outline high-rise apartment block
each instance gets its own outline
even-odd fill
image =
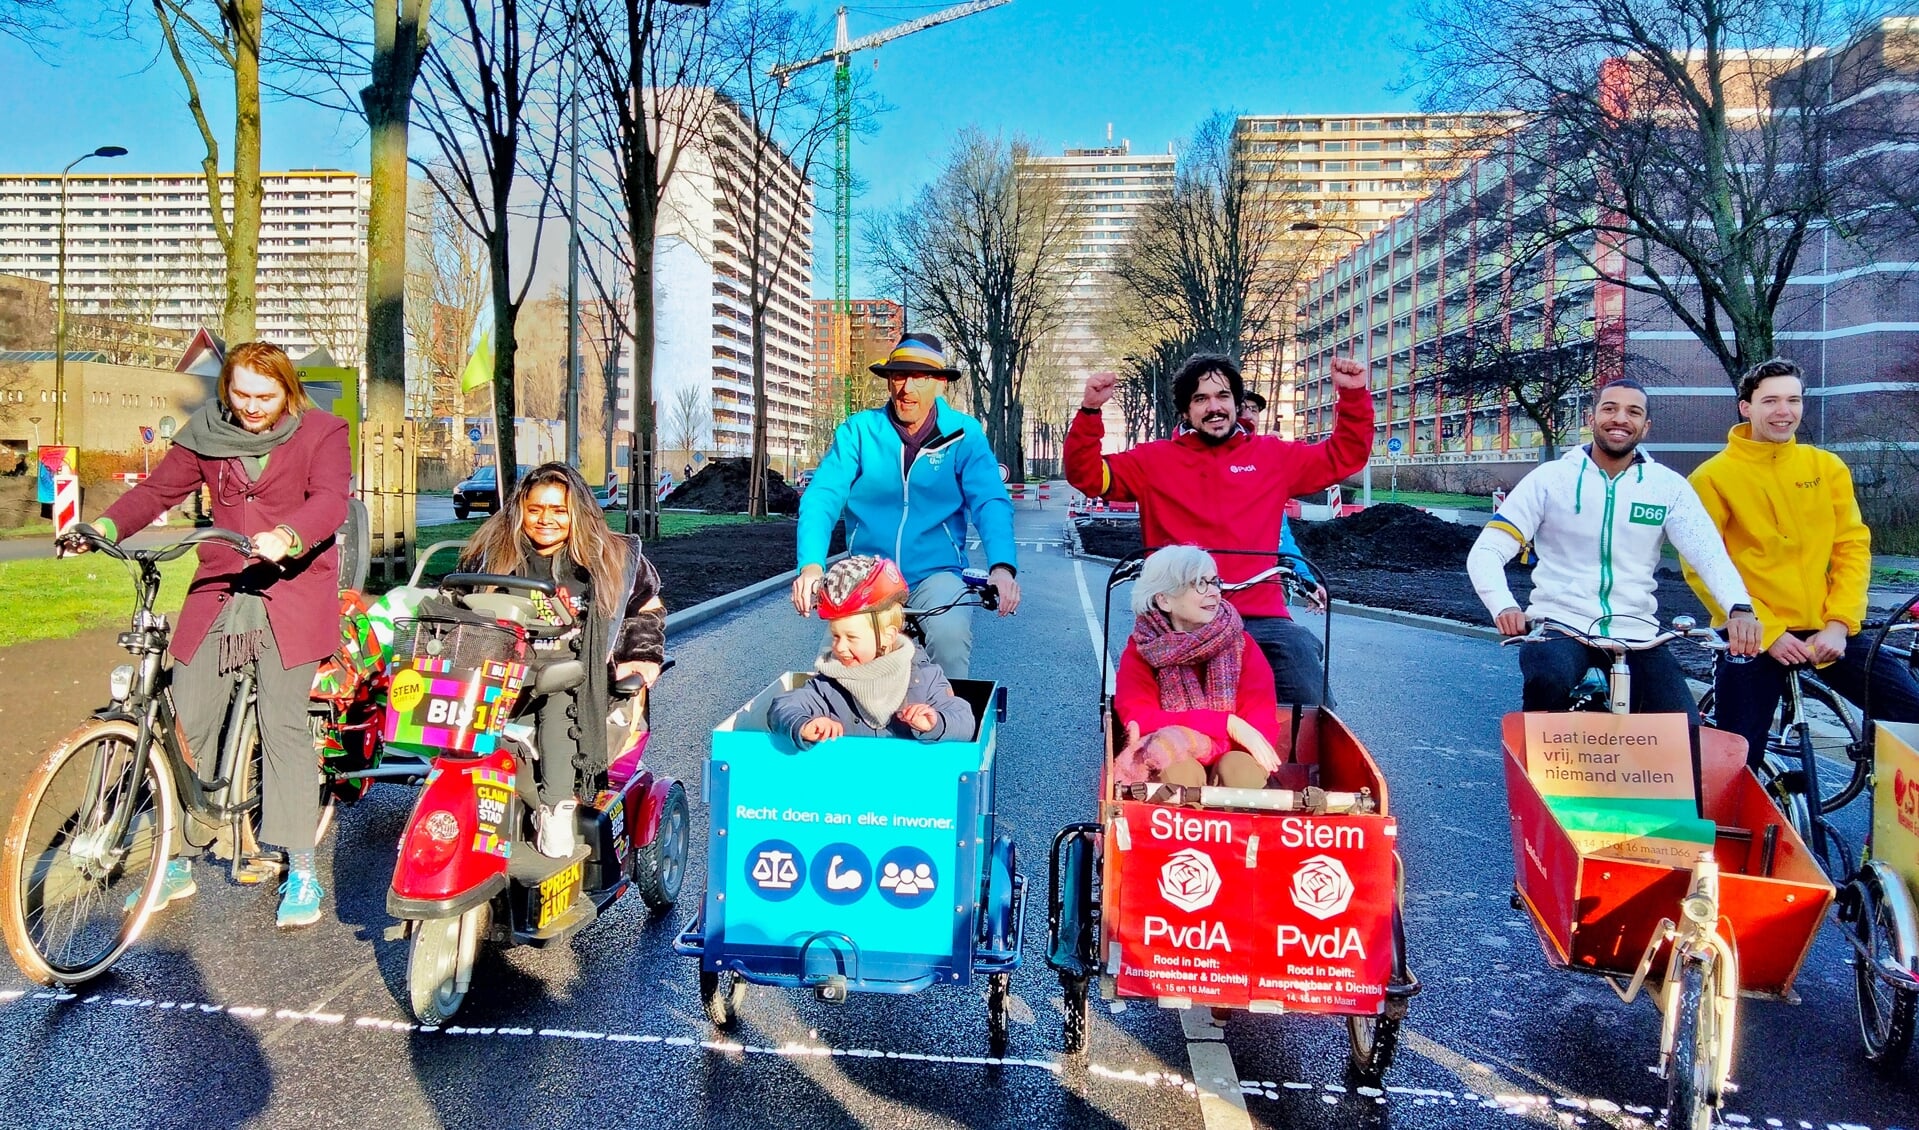
[[[753,410],[751,276],[756,219],[764,236],[760,276],[768,294],[763,321],[769,453],[774,458],[794,458],[807,442],[814,395],[814,301],[811,295],[813,190],[798,167],[727,100],[707,90],[686,95],[703,100],[706,121],[695,147],[682,154],[661,208],[655,279],[656,314],[654,390],[663,451],[677,445],[676,406],[688,388],[710,415],[701,412],[695,449],[740,456],[751,451]],[[756,197],[743,178],[757,146],[763,155],[765,191]]]
[[[820,299],[813,300],[813,367],[816,411],[835,417],[845,415],[849,396],[855,409],[868,401],[868,386],[872,378],[867,366],[885,360],[904,332],[903,306],[889,299],[865,298],[849,300],[850,314],[846,320],[847,336],[843,354],[835,336],[834,300]],[[850,390],[839,383],[843,367],[853,380]]]
[[[1577,235],[1540,249],[1557,195],[1546,182],[1561,173],[1553,162],[1529,151],[1535,135],[1521,130],[1447,179],[1435,192],[1382,224],[1306,287],[1302,305],[1304,439],[1328,436],[1334,413],[1329,361],[1336,355],[1370,359],[1377,422],[1375,458],[1385,457],[1396,439],[1400,461],[1433,468],[1421,481],[1475,489],[1515,478],[1540,456],[1543,435],[1510,394],[1467,397],[1444,378],[1467,341],[1505,352],[1512,364],[1561,367],[1581,380],[1559,402],[1574,441],[1594,386],[1624,375],[1647,384],[1655,426],[1645,446],[1657,458],[1686,471],[1725,445],[1727,429],[1738,420],[1733,385],[1718,361],[1665,302],[1628,285],[1627,251],[1616,236]],[[1919,364],[1912,359],[1919,299],[1919,242],[1907,231],[1854,239],[1839,224],[1811,224],[1774,310],[1776,348],[1805,369],[1807,401],[1802,436],[1870,469],[1857,477],[1866,489],[1887,489],[1892,463],[1919,449]],[[1790,89],[1797,65],[1835,76],[1828,113],[1839,119],[1827,168],[1840,171],[1909,157],[1881,140],[1896,122],[1906,132],[1915,128],[1919,21],[1889,18],[1843,47],[1798,64],[1784,51],[1758,56],[1781,89]],[[1748,84],[1752,104],[1737,120],[1758,121],[1773,98],[1762,81]]]
[[[1091,372],[1119,369],[1123,359],[1104,341],[1109,329],[1103,324],[1107,290],[1112,284],[1112,270],[1148,202],[1172,195],[1176,157],[1171,153],[1134,153],[1129,141],[1088,148],[1065,148],[1060,156],[1028,157],[1021,175],[1052,178],[1082,218],[1073,242],[1055,268],[1060,273],[1055,282],[1066,290],[1060,326],[1045,345],[1043,364],[1051,365],[1067,390],[1076,390]],[[1066,418],[1052,419],[1028,406],[1027,423],[1036,430],[1059,430]],[[1058,441],[1048,442],[1035,431],[1034,451],[1050,450]],[[1109,422],[1109,433],[1117,437],[1122,434],[1115,420]]]
[[[1308,228],[1284,239],[1280,255],[1305,259],[1302,281],[1312,278],[1365,237],[1408,210],[1485,149],[1489,139],[1511,127],[1511,116],[1475,114],[1410,114],[1403,111],[1376,115],[1249,115],[1238,118],[1234,129],[1240,152],[1260,178]],[[1276,357],[1248,358],[1249,379],[1271,394],[1271,428],[1290,439],[1297,432],[1299,357],[1293,341],[1287,340]]]
[[[66,216],[66,292],[69,312],[127,323],[190,331],[203,327],[219,331],[224,300],[224,257],[212,223],[204,180],[197,172],[118,175],[73,175],[68,178]],[[350,364],[364,353],[366,215],[370,196],[367,178],[350,172],[312,170],[264,173],[256,322],[257,337],[280,344],[296,357],[321,346]],[[61,177],[50,174],[0,175],[0,272],[53,283],[58,273]]]

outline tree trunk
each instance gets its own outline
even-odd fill
[[[233,214],[231,236],[227,249],[223,327],[229,346],[254,339],[256,332],[256,288],[263,192],[260,173],[261,147],[260,55],[264,0],[236,0],[231,9],[237,20],[234,76],[235,92],[235,145],[231,204]]]
[[[766,397],[765,316],[766,301],[755,295],[751,350],[752,387],[754,397],[749,466],[748,517],[764,517],[767,512],[766,485],[768,454],[768,422],[769,408]]]
[[[411,101],[427,39],[426,28],[429,0],[373,0],[374,40],[370,82],[360,95],[370,134],[370,202],[367,238],[365,396],[362,411],[365,421],[393,430],[405,417],[406,339],[405,295],[408,239],[408,143]]]
[[[655,330],[654,251],[657,233],[657,211],[650,202],[629,201],[633,232],[632,265],[633,336],[635,348],[632,367],[633,399],[633,433],[630,463],[632,481],[645,486],[629,496],[629,531],[649,540],[658,536],[658,514],[650,485],[655,481],[656,430],[653,371],[655,352]],[[639,172],[650,186],[651,171]]]
[[[492,386],[496,439],[496,461],[499,504],[502,509],[517,480],[518,455],[515,429],[516,403],[515,356],[518,348],[515,325],[517,310],[510,300],[504,252],[497,240],[490,256],[494,270],[494,349]]]

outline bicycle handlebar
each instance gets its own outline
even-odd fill
[[[1553,637],[1547,634],[1549,630],[1561,636],[1578,640],[1588,646],[1615,653],[1649,650],[1676,639],[1687,639],[1713,651],[1725,651],[1730,645],[1709,628],[1696,627],[1688,616],[1675,619],[1673,627],[1646,640],[1628,640],[1592,634],[1548,618],[1536,620],[1533,630],[1525,635],[1508,637],[1501,641],[1501,646],[1546,641]]]
[[[256,556],[251,539],[236,532],[216,527],[194,530],[177,542],[162,546],[130,549],[107,537],[89,524],[81,523],[55,539],[55,557],[64,557],[72,553],[61,543],[73,540],[81,541],[91,548],[119,560],[159,564],[175,560],[200,544],[218,542],[249,556]]]

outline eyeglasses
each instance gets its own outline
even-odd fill
[[[1212,591],[1217,592],[1222,590],[1222,580],[1217,576],[1205,576],[1196,579],[1192,586],[1194,590],[1199,592]]]

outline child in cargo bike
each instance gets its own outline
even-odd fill
[[[904,634],[907,588],[897,564],[885,558],[861,555],[844,558],[825,573],[819,593],[818,612],[829,624],[830,640],[816,662],[814,676],[805,684],[776,698],[769,708],[769,728],[803,748],[844,735],[912,737],[924,741],[972,739],[976,720],[969,704],[955,695],[942,669]]]
[[[1126,745],[1116,757],[1115,776],[1121,785],[1154,781],[1185,786],[1215,785],[1261,789],[1281,764],[1274,745],[1279,739],[1276,691],[1272,669],[1231,603],[1223,599],[1218,567],[1210,554],[1193,546],[1171,546],[1155,552],[1145,559],[1131,596],[1137,623],[1118,664],[1114,706],[1126,733]]]

